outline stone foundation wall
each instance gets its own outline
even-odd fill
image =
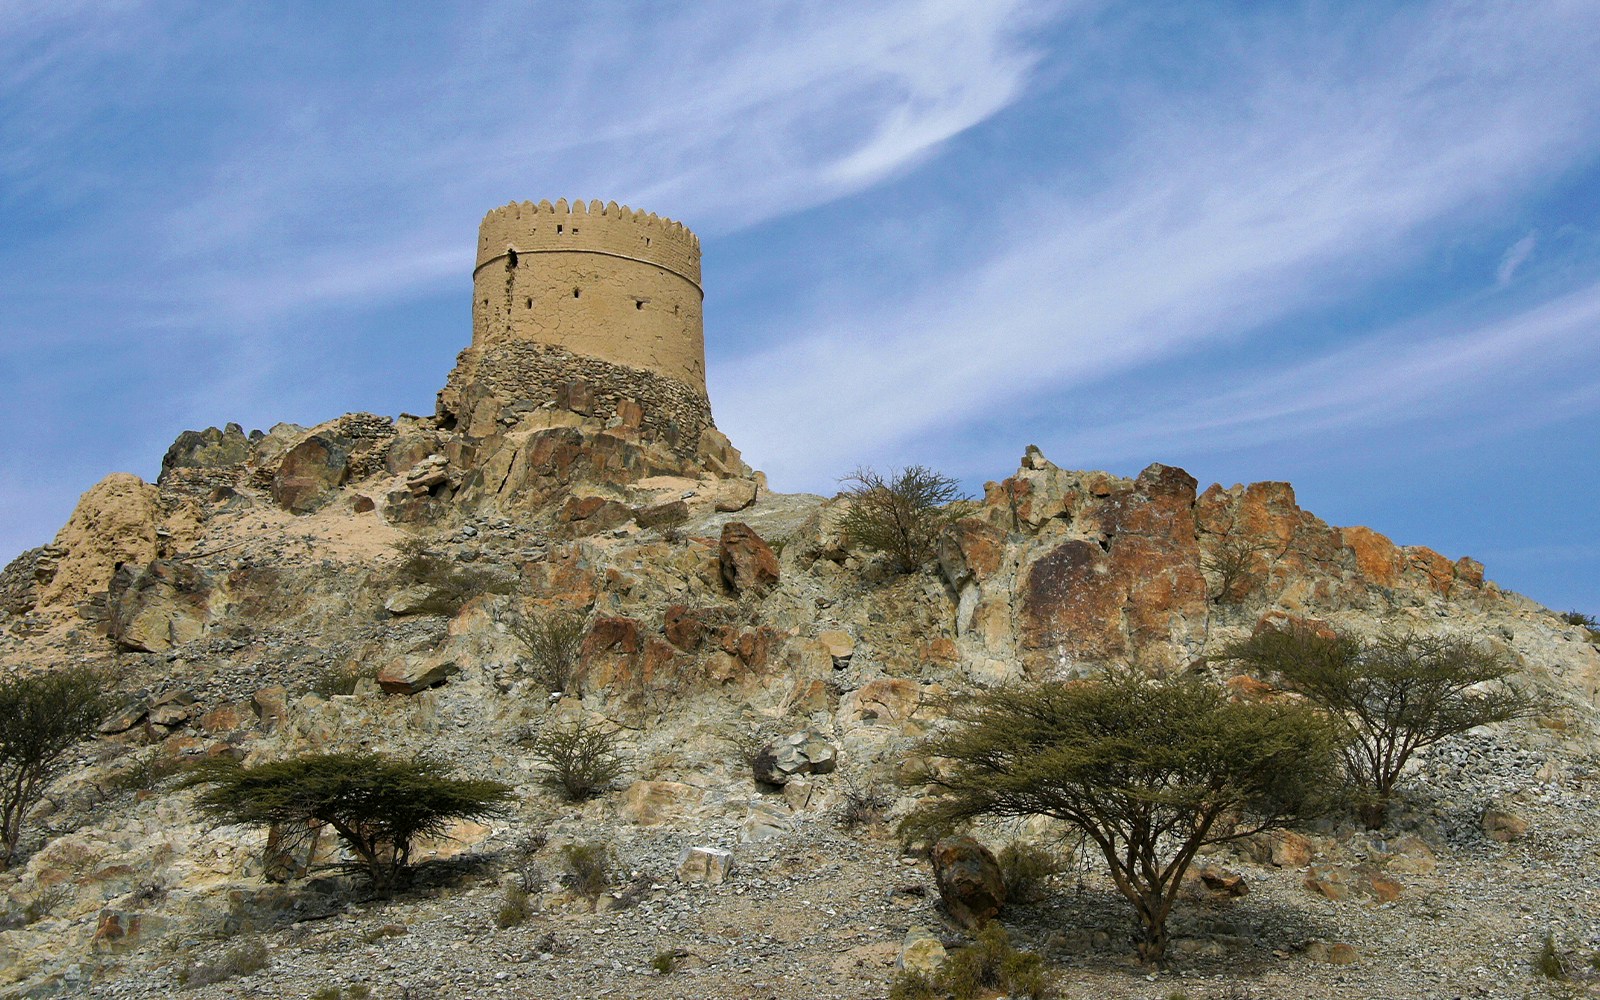
[[[655,373],[576,355],[556,347],[528,342],[512,342],[464,350],[439,396],[438,417],[442,425],[481,438],[516,422],[518,411],[551,403],[574,412],[606,419],[619,416],[625,424],[636,419],[640,438],[659,442],[675,453],[690,459],[695,455],[703,430],[714,427],[708,398],[685,383]],[[636,404],[639,412],[629,414],[629,403]]]

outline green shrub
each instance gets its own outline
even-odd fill
[[[1580,626],[1584,628],[1588,642],[1600,644],[1600,621],[1591,615],[1572,610],[1558,615],[1565,624]]]
[[[1553,933],[1547,933],[1534,961],[1536,971],[1545,978],[1559,980],[1567,978],[1567,965],[1563,955],[1556,945]]]
[[[657,953],[651,960],[650,965],[653,970],[662,975],[669,974],[676,970],[679,957],[677,951],[665,950]]]
[[[512,797],[509,786],[488,780],[450,778],[443,763],[428,757],[401,759],[366,751],[307,755],[248,768],[227,756],[198,763],[185,780],[185,786],[205,786],[196,802],[207,814],[229,823],[303,825],[318,822],[331,826],[359,860],[345,867],[365,876],[379,892],[395,887],[409,872],[410,849],[415,838],[441,834],[451,821],[497,815]]]
[[[65,770],[67,753],[79,742],[90,737],[113,708],[108,694],[112,679],[103,672],[86,667],[72,666],[26,675],[13,673],[0,680],[0,871],[9,868],[16,854],[26,816],[51,782]]]
[[[1018,951],[1013,948],[1003,927],[991,920],[978,934],[973,944],[952,953],[940,964],[939,983],[957,1000],[971,1000],[996,989],[1002,989],[1010,996],[1040,999],[1047,995],[1048,988],[1044,979],[1043,960],[1037,955]]]
[[[568,800],[578,801],[593,797],[607,790],[623,772],[625,763],[617,748],[618,738],[616,732],[577,720],[571,723],[549,723],[531,742],[529,751],[547,767],[546,783],[561,790]]]
[[[496,914],[495,925],[503,930],[520,925],[530,917],[532,912],[529,902],[529,893],[520,886],[508,887],[503,901]]]
[[[575,672],[587,630],[587,623],[583,617],[570,612],[547,611],[528,615],[517,615],[506,619],[507,630],[527,651],[532,667],[531,679],[549,691],[568,691],[575,680]]]
[[[260,938],[251,938],[231,946],[212,963],[186,964],[177,972],[179,985],[190,988],[213,984],[248,975],[266,968],[269,963],[268,948]]]
[[[889,989],[888,1000],[943,1000],[946,995],[937,983],[919,973],[903,970],[897,974]]]
[[[1263,630],[1224,649],[1218,658],[1240,662],[1276,676],[1283,687],[1303,695],[1344,726],[1344,769],[1360,791],[1359,812],[1368,828],[1382,827],[1395,784],[1416,751],[1476,727],[1519,717],[1532,710],[1532,702],[1507,681],[1516,668],[1504,655],[1463,639],[1390,633],[1368,643],[1350,635],[1321,633],[1303,625]]]
[[[1056,853],[1040,846],[1019,840],[1013,840],[1002,848],[997,857],[1008,902],[1035,902],[1044,897],[1047,880],[1064,869],[1063,861]]]
[[[376,669],[370,666],[352,663],[341,666],[329,666],[322,670],[312,679],[309,690],[325,699],[353,694],[361,681],[376,676]]]
[[[563,845],[561,849],[565,882],[575,892],[590,899],[595,899],[611,885],[613,880],[611,869],[612,860],[610,848],[605,844],[593,842],[581,842]]]
[[[841,495],[849,502],[839,524],[849,543],[888,554],[896,571],[904,573],[914,572],[935,556],[939,536],[947,525],[967,512],[968,504],[957,480],[919,465],[906,467],[888,478],[869,467],[862,467],[842,480],[846,487]]]

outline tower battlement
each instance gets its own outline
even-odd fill
[[[481,225],[474,278],[473,347],[486,348],[510,342],[531,342],[674,379],[704,397],[706,390],[699,239],[683,224],[616,204],[565,200],[513,203],[488,212]]]

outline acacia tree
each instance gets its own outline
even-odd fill
[[[74,666],[26,675],[13,674],[0,679],[0,871],[11,866],[20,840],[26,814],[64,768],[67,752],[80,741],[89,738],[111,709],[109,676],[93,668]]]
[[[512,798],[511,787],[494,781],[450,778],[443,763],[428,757],[402,759],[371,752],[340,752],[308,755],[246,768],[230,757],[218,757],[198,764],[184,781],[185,786],[206,786],[197,799],[202,810],[223,822],[263,825],[322,823],[331,826],[359,860],[348,867],[365,875],[378,892],[396,887],[408,873],[411,847],[416,838],[442,833],[451,820],[480,818],[500,813]]]
[[[1342,751],[1347,775],[1361,792],[1356,806],[1363,823],[1373,830],[1383,826],[1393,791],[1406,765],[1418,750],[1478,726],[1516,718],[1532,710],[1532,701],[1508,682],[1516,668],[1506,656],[1461,638],[1389,633],[1371,642],[1335,632],[1320,632],[1304,625],[1262,629],[1250,638],[1226,647],[1218,659],[1240,662],[1275,677],[1285,689],[1299,693],[1328,712],[1347,732]]]
[[[930,784],[935,795],[911,815],[901,829],[911,832],[947,829],[982,816],[1050,816],[1075,825],[1101,850],[1115,886],[1136,911],[1138,957],[1148,965],[1163,962],[1167,943],[1166,925],[1185,872],[1202,846],[1256,833],[1322,812],[1338,779],[1334,732],[1318,713],[1299,705],[1233,702],[1217,685],[1196,677],[1152,681],[1131,671],[1118,671],[1099,679],[1000,688],[951,702],[952,727],[923,741],[919,750],[932,764],[914,780]]]
[[[965,512],[965,497],[957,480],[916,464],[888,477],[869,467],[862,467],[841,481],[846,485],[842,495],[850,502],[840,522],[845,536],[854,544],[887,553],[900,573],[910,573],[935,556],[938,538],[944,527]]]

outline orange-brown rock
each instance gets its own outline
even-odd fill
[[[1399,898],[1403,891],[1404,887],[1403,883],[1392,877],[1383,873],[1374,871],[1367,874],[1367,879],[1370,890],[1376,901],[1380,903],[1389,903]]]
[[[956,522],[941,539],[939,556],[941,567],[953,586],[959,588],[969,580],[980,584],[994,576],[1001,567],[1005,552],[1005,532],[978,517],[968,517]]]
[[[1442,595],[1449,595],[1455,576],[1454,564],[1437,552],[1424,546],[1409,546],[1402,551],[1411,567],[1419,572],[1433,590]]]
[[[729,589],[738,594],[750,593],[760,595],[779,582],[779,562],[771,549],[752,528],[741,522],[730,522],[723,527],[718,549],[721,574]]]
[[[663,617],[663,629],[667,640],[680,650],[692,653],[699,648],[707,633],[709,628],[705,609],[692,609],[680,604],[668,605]]]
[[[1404,561],[1399,548],[1385,536],[1366,527],[1356,526],[1340,529],[1341,538],[1354,555],[1357,568],[1372,584],[1383,587],[1394,587],[1398,582]]]
[[[1229,869],[1207,867],[1200,871],[1199,878],[1202,884],[1213,893],[1226,897],[1239,897],[1249,894],[1249,887],[1242,875]]]
[[[271,485],[272,498],[285,509],[297,514],[306,513],[316,508],[330,491],[343,484],[348,474],[350,453],[345,443],[329,435],[316,434],[294,446],[284,457]]]
[[[876,721],[884,723],[902,722],[914,714],[921,701],[922,689],[916,681],[900,678],[878,678],[845,695],[839,707],[842,716],[855,721]]]
[[[1226,685],[1237,699],[1250,701],[1261,700],[1272,696],[1278,693],[1277,689],[1272,685],[1249,675],[1241,674],[1230,678],[1226,681]]]
[[[586,659],[601,653],[617,653],[630,654],[637,653],[641,647],[639,623],[631,618],[619,617],[598,617],[594,622],[582,645],[582,656]]]

